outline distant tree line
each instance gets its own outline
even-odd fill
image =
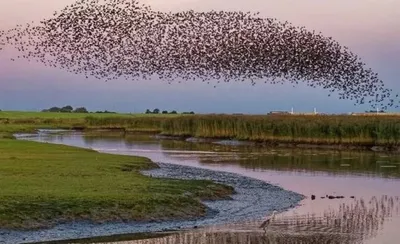
[[[160,111],[160,109],[156,108],[152,110],[148,109],[145,112],[145,114],[161,114],[159,113],[164,114],[177,114],[179,113],[175,110],[174,110],[170,112],[169,112],[166,110]],[[192,111],[190,112],[182,112],[182,114],[196,114]]]
[[[101,113],[112,114],[116,114],[117,112],[110,111],[106,110],[102,111],[97,111],[93,113]]]
[[[74,109],[72,106],[68,105],[67,106],[61,107],[50,107],[52,108],[42,110],[42,112],[50,112],[67,113],[89,113],[89,111],[84,107],[78,107]],[[117,112],[113,112],[105,110],[106,111],[97,111],[93,113],[115,113]]]

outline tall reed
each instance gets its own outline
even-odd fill
[[[200,137],[225,138],[243,140],[266,141],[274,142],[340,144],[371,145],[398,145],[400,140],[400,118],[392,116],[379,116],[374,117],[368,116],[304,116],[283,115],[279,116],[245,116],[223,115],[199,115],[201,116],[180,117],[165,120],[162,124],[162,133],[168,135],[180,135]]]
[[[278,143],[301,143],[368,146],[375,145],[396,146],[400,145],[400,116],[355,116],[291,115],[180,115],[175,117],[155,115],[153,116],[117,116],[101,117],[89,116],[85,118],[46,118],[0,119],[0,125],[6,126],[17,125],[29,125],[74,128],[99,129],[120,129],[126,131],[145,131],[159,133],[166,135],[178,136],[248,140]]]
[[[86,128],[92,128],[115,129],[123,129],[126,131],[148,131],[161,132],[162,124],[167,117],[154,116],[154,117],[149,116],[141,117],[124,117],[86,117],[85,124]]]

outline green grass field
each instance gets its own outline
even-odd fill
[[[205,215],[205,206],[201,203],[200,199],[218,199],[227,197],[234,192],[231,187],[221,185],[208,181],[191,181],[153,178],[142,175],[139,170],[152,168],[157,166],[146,158],[105,154],[89,150],[60,145],[14,140],[12,134],[20,132],[31,132],[40,128],[72,128],[76,126],[87,127],[87,114],[79,114],[28,112],[0,112],[0,228],[19,229],[26,229],[45,228],[60,223],[79,220],[90,220],[95,222],[114,221],[142,220],[187,218]],[[91,118],[103,119],[115,118],[119,120],[123,118],[135,119],[139,121],[147,117],[147,123],[157,117],[161,118],[174,117],[174,115],[159,115],[99,114],[90,114]],[[142,124],[144,130],[160,125],[157,123]]]
[[[152,178],[140,174],[139,170],[152,168],[157,166],[145,158],[104,154],[85,149],[76,148],[67,146],[15,140],[0,139],[0,228],[23,229],[28,229],[48,227],[61,222],[80,220],[91,220],[96,222],[130,220],[141,220],[184,218],[205,215],[205,207],[198,199],[215,199],[227,197],[233,192],[232,188],[207,181],[192,181]],[[193,197],[189,197],[187,193],[191,193]]]
[[[167,119],[183,116],[189,116],[191,115],[173,114],[132,114],[92,113],[63,113],[41,112],[9,111],[0,111],[0,138],[12,138],[12,133],[23,132],[33,132],[37,129],[44,128],[79,129],[105,129],[120,128],[128,131],[151,132],[161,132],[161,122]]]

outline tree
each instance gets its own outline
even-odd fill
[[[147,108],[145,114],[151,114],[152,112],[148,109]]]
[[[116,114],[116,112],[105,110],[103,111],[97,111],[94,113],[109,113]]]
[[[177,114],[177,111],[173,110],[172,112],[171,110],[171,114]]]
[[[153,110],[153,114],[159,114],[160,112],[161,111],[157,108]]]
[[[66,106],[61,108],[60,112],[62,112],[69,113],[73,111],[73,107],[69,105]]]
[[[47,111],[52,112],[59,112],[62,110],[58,107],[52,107]]]
[[[162,110],[162,114],[168,114],[168,111],[164,110],[163,112]]]
[[[80,107],[76,108],[73,112],[76,113],[88,113],[87,109],[84,107]]]

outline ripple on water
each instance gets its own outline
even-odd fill
[[[124,237],[124,236],[100,238],[96,239],[96,243],[140,244],[185,244],[189,243],[208,244],[256,244],[260,243],[289,244],[301,244],[305,243],[312,244],[330,244],[334,243],[341,244],[345,243],[354,244],[369,243],[372,239],[372,243],[397,243],[396,239],[384,239],[377,237],[382,228],[394,219],[398,220],[399,214],[400,199],[396,197],[383,196],[379,198],[373,197],[370,199],[356,199],[351,205],[343,205],[338,209],[327,210],[322,215],[292,215],[278,214],[275,220],[269,225],[265,231],[259,228],[260,220],[251,220],[221,225],[216,225],[209,227],[172,233],[166,233],[166,235],[138,240],[133,237]],[[95,240],[88,241],[86,243],[94,243]]]

